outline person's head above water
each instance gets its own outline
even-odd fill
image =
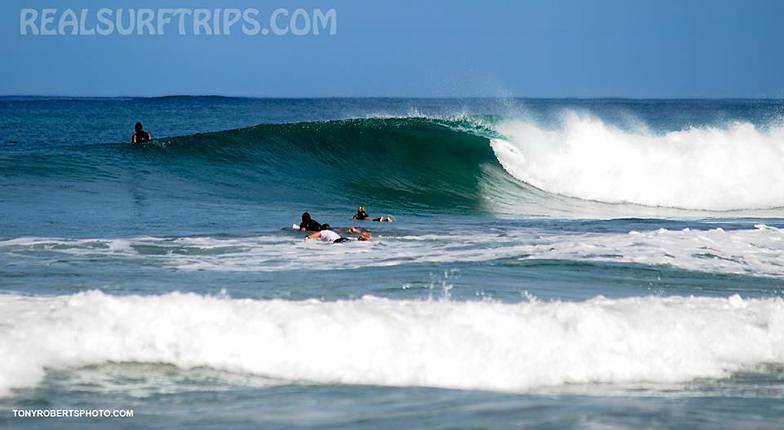
[[[152,138],[151,134],[143,129],[143,126],[141,122],[136,122],[134,128],[134,132],[132,138],[132,143],[136,144],[139,143],[149,142]]]
[[[331,225],[327,223],[328,224],[322,224],[321,226],[321,230],[331,230],[332,228],[332,226]]]
[[[321,229],[321,225],[318,221],[314,220],[308,212],[304,212],[301,217],[302,221],[299,226],[301,231],[318,231]]]
[[[369,216],[366,211],[365,208],[364,204],[360,204],[357,209],[357,213],[353,215],[353,219],[358,220],[366,220],[370,217]]]

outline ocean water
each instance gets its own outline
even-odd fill
[[[100,99],[0,98],[0,428],[338,428],[342,429],[427,428],[635,428],[780,429],[784,421],[784,102],[774,100],[248,99],[206,97]],[[370,229],[374,240],[335,245],[309,242],[291,228],[305,210],[321,222]],[[12,409],[134,409],[133,419],[14,419]],[[146,145],[129,145],[134,121],[141,119],[156,139]],[[356,222],[350,217],[361,202],[372,216],[394,215],[395,223]]]

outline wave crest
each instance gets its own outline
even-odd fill
[[[780,173],[784,162],[784,127],[774,126],[764,129],[746,122],[735,122],[723,127],[698,127],[656,134],[643,125],[634,130],[625,130],[606,123],[595,117],[570,111],[565,113],[561,125],[556,128],[546,128],[534,122],[520,120],[508,121],[499,125],[498,130],[506,139],[492,139],[492,147],[505,170],[519,180],[548,192],[584,199],[612,203],[632,203],[649,206],[704,210],[766,209],[784,207],[784,176]]]
[[[247,128],[171,138],[138,148],[125,144],[46,148],[0,154],[0,168],[7,179],[25,176],[44,177],[29,183],[59,189],[65,179],[80,187],[90,183],[138,183],[150,174],[157,191],[179,195],[183,192],[268,203],[289,202],[302,206],[330,195],[341,208],[362,201],[397,210],[471,211],[567,217],[665,216],[671,213],[683,215],[689,210],[708,211],[744,210],[758,215],[767,208],[779,216],[784,205],[784,126],[763,128],[743,121],[720,127],[699,127],[656,134],[642,125],[633,130],[623,129],[594,117],[569,111],[558,128],[547,127],[536,121],[459,118],[370,118],[287,124],[265,124]]]

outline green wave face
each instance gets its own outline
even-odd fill
[[[484,213],[567,218],[599,218],[676,216],[703,217],[713,214],[708,212],[584,200],[538,189],[509,174],[502,165],[493,146],[505,138],[495,129],[469,119],[447,120],[420,118],[374,118],[316,122],[261,125],[247,128],[164,139],[142,145],[116,144],[61,146],[14,150],[0,153],[0,187],[15,195],[30,195],[29,199],[56,200],[63,190],[75,191],[87,206],[91,201],[96,208],[106,204],[101,196],[124,190],[136,201],[152,198],[162,202],[187,201],[207,204],[232,202],[291,207],[314,207],[343,210],[363,202],[380,211],[401,212],[423,212]],[[781,215],[775,211],[753,212],[755,216]]]
[[[205,149],[209,160],[232,161],[267,177],[267,181],[283,186],[289,185],[318,190],[353,200],[369,200],[407,206],[469,208],[478,207],[484,166],[491,165],[501,170],[486,138],[452,128],[453,124],[420,119],[369,119],[333,122],[262,126],[240,130],[186,138],[179,141],[191,151]],[[197,149],[197,145],[208,146]]]
[[[491,130],[464,120],[441,120],[422,118],[371,118],[321,122],[261,125],[242,129],[177,137],[134,147],[120,144],[56,148],[0,161],[0,166],[14,171],[10,174],[61,177],[91,181],[115,181],[141,174],[154,175],[162,188],[170,192],[198,189],[201,194],[228,196],[265,201],[312,201],[316,199],[343,204],[365,202],[397,208],[448,210],[481,210],[485,205],[489,182],[500,181],[519,189],[505,173],[495,157],[490,144]]]

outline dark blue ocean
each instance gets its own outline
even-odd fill
[[[4,98],[0,105],[0,428],[311,428],[334,429],[456,428],[631,428],[778,429],[784,427],[784,106],[783,100],[259,99],[208,97],[118,98]],[[306,210],[319,222],[371,231],[373,240],[335,244],[304,240],[305,234],[291,228]],[[14,418],[12,409],[134,409],[134,418]],[[130,145],[134,122],[142,121],[155,139],[142,145]],[[351,220],[360,203],[374,216],[394,216],[392,224]]]

